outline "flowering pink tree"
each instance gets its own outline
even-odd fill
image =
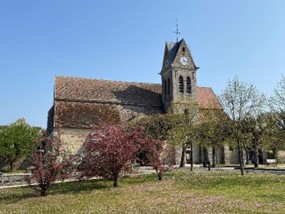
[[[163,179],[162,178],[162,174],[164,170],[164,167],[161,161],[161,154],[163,150],[163,143],[161,140],[157,140],[150,137],[145,136],[145,128],[142,126],[138,126],[133,130],[134,136],[134,142],[137,148],[137,154],[144,154],[144,159],[140,159],[140,157],[138,157],[138,161],[144,164],[148,164],[152,166],[156,171],[159,180]],[[145,160],[148,163],[144,163]]]
[[[135,160],[136,156],[135,155],[137,150],[135,145],[132,142],[132,136],[121,127],[116,125],[108,125],[104,124],[100,126],[95,126],[87,141],[84,144],[86,151],[86,155],[84,158],[84,165],[83,175],[88,177],[95,176],[101,176],[105,178],[111,179],[114,181],[113,186],[116,187],[118,186],[118,180],[120,172],[125,171],[130,171],[131,167],[131,162]]]
[[[28,178],[27,182],[30,184],[36,184],[39,188],[41,196],[46,196],[46,192],[49,187],[57,180],[63,180],[67,178],[71,173],[75,167],[75,164],[77,159],[75,155],[69,155],[63,150],[60,140],[54,141],[46,138],[42,140],[42,144],[35,149],[33,153],[33,166],[34,168],[32,176]]]
[[[118,187],[118,179],[121,172],[130,172],[132,168],[132,164],[137,158],[137,154],[142,151],[147,152],[150,162],[155,164],[155,168],[159,169],[158,165],[161,164],[158,154],[160,150],[155,151],[156,147],[159,149],[163,147],[157,145],[162,141],[156,141],[144,136],[142,128],[137,128],[132,131],[128,131],[121,126],[117,125],[100,124],[100,126],[95,126],[87,141],[84,143],[85,149],[85,155],[83,159],[84,166],[82,176],[86,177],[99,176],[113,180],[113,186]]]

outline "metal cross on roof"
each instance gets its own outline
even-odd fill
[[[176,19],[176,31],[174,31],[172,32],[176,34],[176,41],[178,44],[178,35],[181,34],[178,29],[178,24]]]

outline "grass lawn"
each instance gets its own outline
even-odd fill
[[[242,177],[238,173],[232,172],[197,171],[191,172],[184,170],[180,170],[169,173],[166,173],[162,181],[158,181],[155,175],[143,175],[139,177],[120,180],[118,188],[112,188],[112,181],[95,180],[79,183],[74,183],[56,184],[48,192],[48,196],[39,198],[38,194],[28,187],[4,189],[0,189],[0,213],[111,213],[285,213],[285,175],[255,174],[247,174]]]

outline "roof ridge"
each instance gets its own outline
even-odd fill
[[[207,88],[212,89],[212,87],[200,86],[195,86],[198,88]]]
[[[83,80],[100,81],[108,82],[123,83],[136,84],[153,85],[162,85],[159,83],[154,83],[142,82],[128,81],[112,80],[101,79],[89,78],[76,77],[70,76],[57,76],[54,78],[59,79],[59,78],[62,79],[66,79]]]

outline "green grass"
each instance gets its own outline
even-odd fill
[[[26,170],[22,170],[18,169],[12,171],[4,169],[0,170],[0,171],[6,174],[10,174],[21,173],[26,173]]]
[[[107,213],[285,213],[285,176],[281,175],[255,174],[247,174],[242,177],[238,173],[230,172],[218,172],[198,171],[191,172],[183,170],[165,174],[164,179],[159,182],[154,175],[144,175],[134,178],[120,179],[118,188],[112,188],[112,181],[97,180],[75,183],[56,184],[51,188],[46,197],[40,197],[28,187],[4,189],[0,189],[0,213]]]

